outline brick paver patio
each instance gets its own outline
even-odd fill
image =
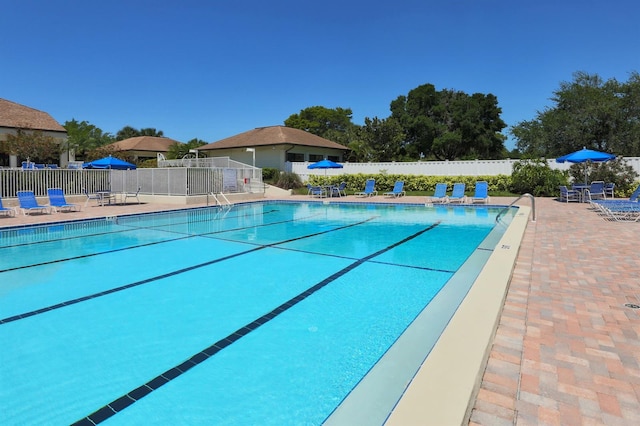
[[[640,305],[640,260],[637,255],[640,238],[640,223],[625,223],[605,221],[584,204],[565,204],[549,199],[536,199],[537,221],[527,228],[488,363],[471,417],[470,425],[640,425],[640,310],[624,306],[628,304]]]

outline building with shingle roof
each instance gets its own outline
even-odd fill
[[[8,135],[16,135],[18,130],[42,132],[46,136],[50,136],[59,140],[61,144],[67,139],[67,131],[54,119],[48,113],[32,108],[4,99],[0,98],[0,142],[8,140]],[[4,166],[17,167],[18,161],[27,160],[17,158],[17,156],[10,153],[4,153],[0,152],[0,166]],[[67,166],[69,159],[68,152],[63,152],[60,157],[60,166]]]
[[[269,167],[285,170],[285,162],[300,162],[307,161],[314,162],[326,158],[336,162],[342,162],[349,148],[345,146],[302,130],[279,125],[277,126],[261,127],[199,147],[198,151],[210,157],[218,157],[225,156],[237,161],[247,164],[252,164],[255,156],[255,166],[260,168]]]
[[[170,146],[180,142],[166,137],[144,136],[138,136],[111,143],[106,147],[111,147],[118,151],[125,153],[126,156],[131,158],[136,161],[140,160],[153,159],[157,158],[157,153],[166,154],[168,151]]]

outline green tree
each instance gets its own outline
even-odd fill
[[[365,120],[365,125],[356,131],[357,136],[354,142],[350,147],[355,148],[363,154],[362,161],[398,161],[403,159],[403,142],[405,138],[402,128],[398,122],[394,118],[382,119],[375,117],[371,119],[367,117]],[[358,148],[358,144],[365,148],[361,152]]]
[[[108,133],[103,133],[102,130],[86,121],[79,122],[73,118],[71,121],[67,121],[63,126],[67,132],[67,148],[75,153],[76,159],[85,159],[87,153],[99,147],[113,142],[113,137]]]
[[[347,146],[349,142],[347,138],[351,129],[355,126],[352,122],[352,110],[349,108],[343,108],[339,107],[332,109],[321,106],[314,106],[303,109],[297,114],[293,114],[284,121],[284,125],[288,127],[300,129],[316,135]]]
[[[167,159],[180,159],[189,154],[189,150],[197,148],[206,144],[206,142],[196,138],[195,138],[185,143],[177,143],[173,144],[168,148],[167,155]],[[200,156],[204,156],[201,153]]]
[[[120,130],[116,133],[115,140],[118,141],[140,136],[146,136],[163,137],[164,135],[163,131],[159,131],[154,128],[144,128],[139,130],[131,126],[125,126]]]
[[[431,156],[441,160],[451,160],[469,158],[502,158],[506,152],[504,145],[505,136],[500,133],[507,126],[500,117],[501,112],[495,95],[476,93],[470,96],[462,91],[445,90],[437,91],[432,84],[425,84],[411,90],[407,96],[400,96],[390,103],[391,116],[401,124],[407,137],[404,148],[408,156],[415,159]]]
[[[509,130],[517,140],[516,147],[527,156],[538,156],[557,157],[586,147],[586,148],[629,156],[640,156],[640,75],[634,71],[626,83],[621,83],[614,79],[605,81],[596,74],[576,72],[572,82],[561,82],[559,89],[554,92],[552,99],[554,106],[537,113],[535,119],[518,123]]]
[[[22,159],[28,159],[33,162],[40,163],[47,163],[58,162],[62,148],[58,140],[50,136],[45,135],[42,131],[36,130],[32,130],[18,129],[15,135],[8,134],[4,149]]]

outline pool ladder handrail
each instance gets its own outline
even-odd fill
[[[532,208],[532,222],[535,222],[536,220],[535,200],[534,196],[528,193],[526,193],[521,195],[515,200],[507,206],[500,211],[497,215],[495,221],[498,222],[500,217],[502,213],[509,211],[510,208],[521,199],[524,197],[528,197],[530,199]]]
[[[224,200],[226,204],[224,204],[224,205],[228,206],[232,206],[233,204],[228,199],[222,192],[218,194],[212,192],[207,194],[207,205],[209,205],[209,195],[211,195],[214,199],[216,201],[216,205],[223,205],[223,203],[221,201],[218,197],[220,197]]]

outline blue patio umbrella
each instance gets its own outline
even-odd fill
[[[601,162],[603,162],[615,159],[616,157],[615,155],[598,151],[588,149],[587,150],[585,146],[583,149],[560,157],[556,158],[556,162],[561,163],[567,162],[574,163]],[[587,183],[587,166],[585,163],[585,183]]]
[[[327,159],[323,159],[323,160],[313,163],[307,166],[308,169],[325,169],[325,176],[326,174],[326,169],[330,169],[343,168],[343,165],[339,164]]]
[[[101,159],[96,160],[83,164],[83,168],[94,169],[102,169],[131,170],[136,169],[136,165],[119,159],[115,157],[109,156]]]

